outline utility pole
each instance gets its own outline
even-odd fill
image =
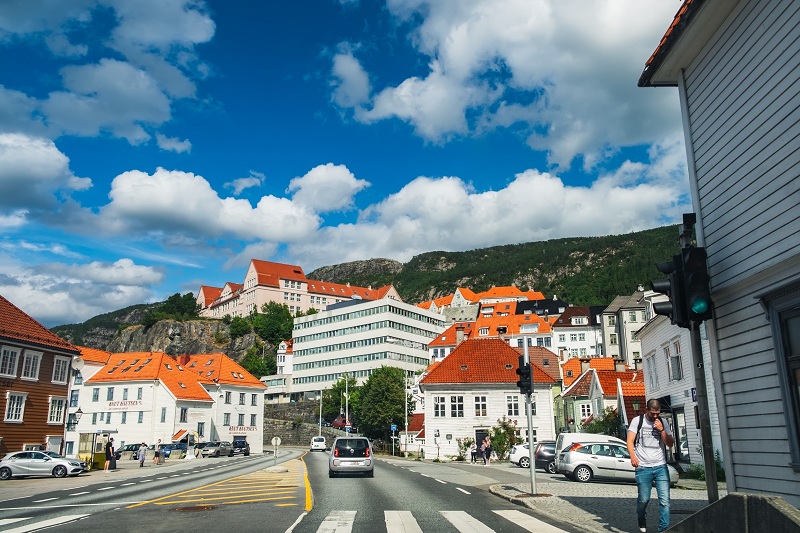
[[[530,364],[530,359],[528,349],[528,337],[523,337],[523,356],[520,357],[520,368],[516,371],[520,377],[518,384],[521,391],[525,396],[528,437],[529,470],[531,485],[531,495],[537,495],[537,490],[535,472],[535,464],[533,434],[533,407],[532,400],[534,379],[533,368]]]

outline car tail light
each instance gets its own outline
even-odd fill
[[[339,450],[337,446],[335,449],[334,447],[334,457],[339,457]]]
[[[368,458],[370,457],[370,449],[368,446],[365,451],[365,457]]]
[[[571,452],[576,450],[581,447],[582,447],[582,444],[578,443],[576,443],[572,445],[567,451]]]

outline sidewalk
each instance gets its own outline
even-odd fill
[[[638,488],[632,483],[580,483],[567,480],[555,480],[549,475],[537,472],[536,496],[531,495],[531,482],[490,485],[490,493],[528,508],[543,516],[582,532],[591,533],[625,532],[638,531],[635,509]],[[676,488],[671,489],[671,525],[677,524],[708,505],[705,481],[680,479]],[[648,530],[656,531],[658,518],[658,504],[654,488],[648,514]],[[720,482],[718,489],[720,499],[727,494],[726,485]]]

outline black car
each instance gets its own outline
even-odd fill
[[[535,464],[536,468],[540,468],[552,474],[556,473],[555,458],[555,449],[556,441],[539,441],[534,451]]]
[[[241,454],[245,456],[250,456],[250,447],[249,443],[245,440],[241,439],[235,439],[232,443],[232,455]]]

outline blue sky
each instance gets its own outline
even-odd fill
[[[250,258],[299,264],[307,273],[320,266],[380,257],[404,261],[429,250],[460,250],[565,237],[619,234],[673,223],[691,209],[677,89],[638,89],[637,78],[681,4],[659,0],[296,0],[289,2],[201,0],[3,0],[0,4],[0,294],[48,326],[84,321],[94,315],[227,281],[242,282]]]

